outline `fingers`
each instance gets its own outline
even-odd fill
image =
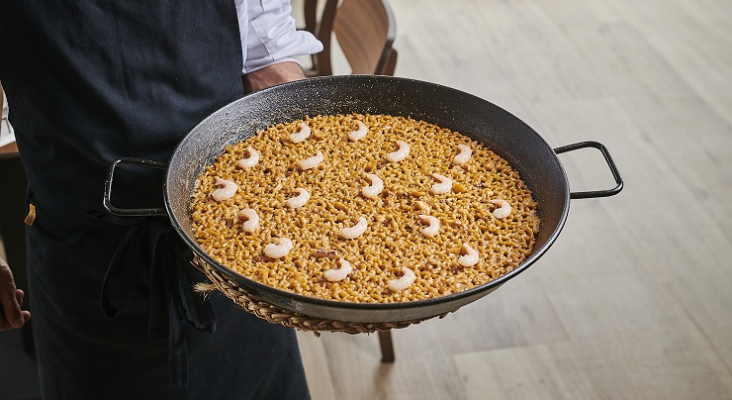
[[[21,306],[22,306],[24,295],[24,291],[21,289],[16,289],[15,291],[15,295],[17,303]]]
[[[31,316],[30,312],[26,310],[22,310],[20,314],[21,316],[21,322],[14,325],[10,324],[8,320],[6,320],[0,311],[0,331],[4,331],[12,329],[19,329],[26,325],[24,324],[30,320]]]
[[[0,331],[9,329],[22,327],[25,322],[31,315],[26,311],[25,313],[21,312],[20,304],[24,295],[23,291],[16,289],[12,274],[6,262],[0,258]]]
[[[16,300],[14,299],[9,302],[3,301],[0,308],[0,331],[16,328],[21,328],[30,317],[30,313],[27,311],[21,311],[20,307]]]
[[[25,323],[29,321],[31,315],[29,311],[21,309],[20,314],[21,314],[22,322],[10,327],[9,329],[12,328],[18,329],[23,327]],[[19,307],[22,307],[24,296],[24,291],[20,289],[16,289],[15,293],[17,304],[18,302]]]
[[[22,307],[24,295],[24,291],[20,289],[16,289],[16,299],[20,307],[21,305]],[[24,323],[25,323],[29,320],[31,316],[30,312],[25,310],[21,310],[21,314],[23,321],[21,325],[21,326],[15,328],[19,328],[22,327]]]
[[[5,310],[7,309],[4,302],[0,308],[0,331],[3,331],[11,329],[17,329],[22,328],[25,323],[30,320],[31,316],[30,312],[26,310],[20,310],[19,304],[17,307],[17,318],[6,318],[7,314]]]

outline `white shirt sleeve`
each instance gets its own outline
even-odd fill
[[[322,44],[309,32],[296,30],[295,19],[291,16],[292,8],[290,0],[234,0],[235,2],[242,44],[243,64],[242,73],[245,74],[279,62],[288,61],[297,61],[295,57],[303,55],[313,54],[323,50]]]
[[[0,105],[2,112],[0,122],[0,148],[15,141],[14,131],[8,119],[8,109],[6,97],[3,94],[2,99],[2,105]]]

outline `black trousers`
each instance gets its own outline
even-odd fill
[[[104,314],[100,305],[100,293],[110,261],[130,229],[107,223],[98,216],[45,208],[39,205],[35,222],[28,230],[28,262],[38,363],[44,400],[65,399],[278,399],[308,399],[309,395],[294,330],[272,325],[245,312],[220,294],[215,294],[208,300],[213,304],[217,319],[215,332],[203,332],[186,323],[183,331],[187,344],[188,388],[176,389],[170,386],[169,344],[167,340],[150,339],[151,308],[149,271],[139,268],[139,279],[125,307],[112,320]]]

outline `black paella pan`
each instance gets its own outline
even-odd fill
[[[105,206],[110,213],[123,216],[159,215],[168,216],[181,237],[207,265],[246,292],[265,302],[289,311],[313,318],[361,323],[384,323],[421,320],[451,312],[488,294],[532,265],[550,248],[562,230],[569,212],[570,199],[606,197],[620,193],[623,182],[606,148],[597,142],[582,142],[554,149],[535,131],[513,115],[492,103],[458,90],[436,84],[397,77],[344,75],[313,78],[272,87],[246,96],[220,109],[193,128],[179,144],[167,165],[148,160],[120,159],[112,164],[105,194]],[[198,177],[222,152],[225,146],[244,140],[271,125],[323,114],[348,114],[352,113],[384,114],[409,117],[457,131],[481,142],[505,159],[517,170],[534,195],[541,224],[533,250],[523,263],[512,271],[486,284],[458,293],[432,299],[401,303],[377,304],[360,304],[319,299],[295,294],[267,286],[240,275],[219,264],[198,245],[194,237],[189,209],[191,199]],[[115,165],[126,162],[140,163],[167,170],[164,185],[165,209],[120,209],[112,206],[111,191]],[[556,154],[585,147],[592,147],[600,150],[616,182],[616,187],[608,190],[585,192],[570,192],[568,178]]]

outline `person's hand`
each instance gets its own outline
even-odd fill
[[[0,257],[0,331],[16,328],[21,328],[30,318],[30,312],[25,310],[21,310],[21,306],[24,294],[22,290],[16,288],[11,270],[7,263]]]
[[[259,90],[282,83],[298,80],[305,79],[306,77],[300,65],[296,62],[287,61],[271,65],[249,73],[244,78],[246,92],[251,92]]]

